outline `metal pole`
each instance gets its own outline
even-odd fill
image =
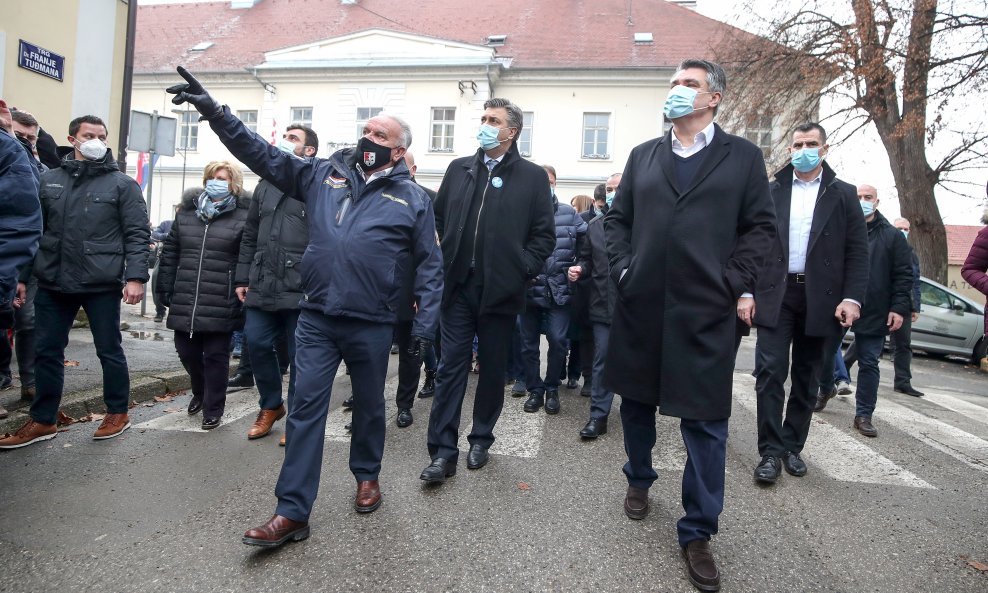
[[[146,199],[147,208],[149,219],[151,211],[155,159],[155,147],[157,122],[159,118],[158,112],[154,110],[151,117],[151,135],[149,153],[149,169]],[[141,302],[141,316],[145,316],[147,301],[147,288],[145,287],[144,295]]]

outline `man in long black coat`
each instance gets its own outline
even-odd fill
[[[605,386],[622,396],[621,414],[628,458],[624,468],[629,484],[624,510],[631,519],[644,519],[648,511],[647,490],[657,477],[650,455],[656,439],[655,415],[657,408],[662,414],[679,417],[688,458],[683,478],[683,503],[687,515],[678,522],[678,535],[692,583],[706,591],[719,588],[720,577],[707,543],[716,532],[723,505],[726,446],[732,394],[736,304],[743,293],[753,291],[757,272],[775,234],[775,217],[761,150],[745,139],[727,134],[712,122],[726,87],[726,75],[719,65],[703,60],[685,60],[676,71],[664,110],[674,126],[670,133],[635,147],[629,157],[617,195],[604,221],[612,280],[618,283],[618,294],[605,366]]]
[[[859,317],[868,282],[868,251],[867,232],[854,186],[839,179],[823,159],[829,150],[825,130],[817,123],[806,123],[795,128],[789,149],[792,161],[779,171],[770,187],[777,214],[777,237],[763,267],[749,309],[742,312],[742,321],[758,325],[756,374],[758,448],[761,459],[754,471],[755,481],[770,485],[778,479],[784,466],[788,474],[801,477],[808,471],[800,456],[809,432],[817,392],[816,385],[829,339],[840,339],[841,327],[848,328]],[[785,385],[789,370],[790,348],[792,353],[790,396],[786,402]]]

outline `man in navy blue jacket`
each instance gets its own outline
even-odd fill
[[[413,348],[417,353],[435,337],[442,288],[442,260],[431,202],[410,175],[403,158],[412,136],[407,124],[396,116],[382,114],[368,120],[355,149],[340,150],[326,159],[304,159],[283,152],[247,129],[228,109],[215,101],[191,74],[180,66],[177,71],[188,82],[168,88],[175,104],[192,103],[227,148],[250,169],[288,195],[305,201],[310,240],[300,263],[303,293],[296,334],[296,397],[286,423],[287,449],[276,492],[279,501],[275,515],[266,523],[245,533],[244,544],[271,547],[309,537],[308,518],[318,490],[323,453],[325,425],[333,382],[340,362],[345,361],[351,376],[354,400],[349,468],[358,482],[355,510],[366,514],[379,508],[382,500],[378,482],[385,437],[384,387],[403,276],[410,265],[415,268],[414,298],[419,308],[412,327]]]

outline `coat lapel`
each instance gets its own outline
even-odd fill
[[[677,185],[675,171],[674,158],[672,150],[672,132],[670,131],[660,142],[657,148],[658,154],[658,161],[669,184],[673,188],[677,195],[680,195],[680,190]]]
[[[792,183],[779,180],[777,175],[775,182],[776,188],[773,193],[776,198],[775,203],[777,215],[777,236],[782,246],[782,250],[787,262],[789,258],[789,233],[791,209],[792,189]]]
[[[811,251],[823,228],[833,213],[838,201],[834,197],[833,192],[828,192],[829,186],[828,182],[824,179],[821,184],[814,209],[807,252]]]

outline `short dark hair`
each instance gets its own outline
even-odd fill
[[[542,168],[554,178],[558,178],[556,171],[554,167],[550,165],[543,165]]]
[[[506,109],[508,126],[518,129],[514,140],[516,141],[520,136],[523,126],[523,114],[520,108],[507,99],[501,98],[491,98],[484,102],[484,109],[497,108],[502,108]]]
[[[291,124],[286,129],[286,131],[297,130],[303,131],[305,137],[304,146],[310,146],[316,149],[313,155],[315,155],[318,151],[319,142],[317,134],[312,128],[299,124]]]
[[[99,117],[92,115],[85,115],[76,118],[71,121],[69,125],[69,135],[74,136],[77,134],[83,123],[102,126],[108,134],[108,129],[104,121]]]
[[[794,132],[799,132],[806,133],[814,131],[818,131],[820,134],[822,143],[826,145],[827,138],[827,134],[824,128],[819,123],[813,122],[805,122],[795,127]]]
[[[600,183],[595,187],[593,192],[595,201],[606,201],[606,183]]]
[[[711,92],[719,92],[723,96],[727,89],[727,78],[724,69],[718,64],[711,61],[700,59],[690,58],[682,61],[679,65],[677,71],[693,68],[703,69],[707,74],[706,79],[708,87]],[[716,115],[719,105],[712,110]]]
[[[12,108],[11,113],[12,120],[15,121],[24,126],[31,127],[40,127],[38,122],[34,116],[27,112],[18,110],[13,110]]]

